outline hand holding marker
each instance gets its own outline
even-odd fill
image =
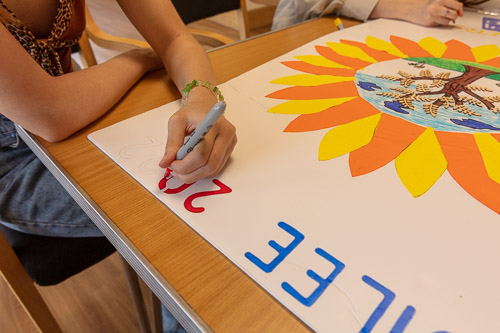
[[[185,142],[183,146],[177,151],[176,155],[176,159],[180,160],[186,157],[186,155],[192,151],[198,143],[202,141],[204,137],[209,131],[218,119],[224,112],[226,107],[226,103],[224,101],[220,101],[215,104],[199,125],[188,138]]]
[[[186,157],[186,155],[192,151],[198,143],[202,141],[204,137],[209,131],[213,126],[218,119],[225,112],[226,104],[223,100],[215,104],[199,125],[188,138],[184,143],[182,147],[177,151],[176,155],[176,159],[180,160]],[[172,177],[170,168],[167,168],[164,177],[160,181],[158,185],[160,190],[165,190],[167,181]]]

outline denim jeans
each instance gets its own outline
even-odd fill
[[[41,162],[18,136],[13,123],[8,119],[0,114],[0,222],[6,226],[16,230],[28,233],[46,236],[77,237],[103,236],[101,232],[84,212]]]
[[[162,315],[163,333],[186,333],[186,331],[175,318],[162,303],[161,309],[162,307]]]

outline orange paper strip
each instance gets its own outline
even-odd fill
[[[293,120],[285,129],[284,132],[298,132],[313,131],[333,127],[354,121],[363,118],[374,115],[380,112],[369,103],[360,97],[355,99],[333,107],[318,113],[302,115]]]
[[[436,131],[436,135],[441,145],[441,147],[448,162],[448,171],[458,184],[464,188],[469,194],[488,207],[500,215],[500,185],[489,177],[480,152],[477,146],[473,135],[462,133],[440,132]],[[467,207],[459,207],[463,210]]]
[[[349,160],[350,170],[352,176],[358,176],[366,174],[378,169],[391,161],[395,158],[415,140],[426,129],[424,127],[411,123],[403,119],[385,114],[383,114],[371,142],[365,146],[350,153]]]
[[[322,99],[344,97],[350,97],[359,96],[355,84],[352,82],[341,82],[339,83],[325,84],[325,85],[310,87],[289,87],[272,93],[266,96],[270,98],[292,100],[303,100]]]
[[[442,58],[445,58],[459,60],[475,62],[475,58],[471,50],[471,47],[463,43],[456,40],[450,40],[445,43],[448,47],[442,56]]]
[[[403,53],[408,55],[410,57],[432,57],[432,55],[420,46],[417,42],[409,40],[408,39],[396,36],[391,36],[390,39],[393,44]]]
[[[292,69],[300,71],[311,74],[320,75],[327,75],[348,77],[352,77],[356,74],[356,70],[352,69],[340,68],[333,68],[318,66],[306,63],[302,61],[286,61],[281,63]]]
[[[356,69],[360,69],[366,67],[372,63],[370,63],[359,59],[347,57],[339,54],[332,50],[331,48],[322,46],[316,46],[316,51],[322,56],[330,60],[343,65]]]
[[[385,61],[389,60],[398,59],[399,57],[390,54],[384,51],[376,50],[371,48],[365,44],[364,43],[348,40],[340,40],[341,43],[344,43],[350,45],[356,46],[363,50],[364,52],[378,61]]]

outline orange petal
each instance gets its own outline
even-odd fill
[[[391,36],[390,39],[393,45],[397,47],[402,53],[406,54],[410,57],[432,57],[432,55],[424,49],[416,42],[401,37],[395,36]]]
[[[445,43],[448,47],[442,56],[442,58],[454,59],[459,60],[476,62],[475,58],[471,50],[471,47],[466,44],[456,40],[450,40]]]
[[[349,160],[350,170],[352,176],[357,176],[369,173],[385,165],[391,161],[396,157],[414,141],[425,129],[424,127],[411,123],[403,119],[385,114],[383,114],[378,126],[370,143],[350,153]]]
[[[500,68],[500,57],[497,57],[483,62],[480,64],[482,64],[495,67]]]
[[[348,82],[342,82],[310,87],[304,86],[290,87],[276,91],[266,96],[270,98],[292,100],[299,100],[322,99],[342,97],[350,97],[359,96],[355,84],[351,81]]]
[[[483,159],[473,135],[461,133],[440,132],[436,131],[436,135],[441,145],[441,147],[448,162],[448,171],[458,184],[464,188],[469,194],[494,211],[500,214],[500,184],[490,178],[484,165]]]
[[[352,69],[340,68],[334,68],[318,66],[306,63],[302,61],[286,61],[281,63],[290,68],[307,73],[311,74],[320,75],[328,75],[348,77],[352,77],[356,74],[356,70]]]
[[[366,67],[372,63],[370,63],[362,60],[341,55],[332,50],[331,48],[322,46],[316,46],[316,51],[322,56],[334,62],[350,67],[354,69],[358,69]]]
[[[389,60],[398,59],[399,57],[390,54],[384,51],[376,50],[371,48],[365,44],[364,43],[348,40],[340,40],[341,43],[344,43],[350,45],[356,46],[361,49],[367,54],[373,58],[380,62]]]
[[[380,112],[368,102],[361,98],[355,98],[355,99],[314,114],[308,114],[302,115],[293,120],[285,129],[284,132],[298,132],[313,131],[337,126],[370,116],[374,115]]]
[[[496,140],[500,142],[500,134],[491,134]]]

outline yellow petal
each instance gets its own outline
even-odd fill
[[[372,36],[368,36],[366,39],[366,44],[370,47],[377,50],[384,51],[395,56],[402,58],[406,58],[408,56],[403,53],[391,43],[378,38]]]
[[[353,77],[346,77],[327,75],[319,75],[301,74],[283,77],[274,80],[270,83],[278,84],[296,86],[317,86],[325,84],[341,82],[353,81],[356,79]]]
[[[285,114],[311,114],[320,112],[325,110],[331,107],[342,104],[357,97],[344,97],[342,98],[325,99],[309,100],[293,100],[282,103],[275,106],[269,109],[268,112],[272,113]]]
[[[429,127],[395,159],[396,170],[403,184],[414,197],[420,196],[433,186],[447,168],[447,162],[433,129]]]
[[[372,139],[376,128],[381,118],[381,113],[367,117],[336,127],[327,132],[320,143],[319,150],[319,160],[329,160],[353,151],[368,144]]]
[[[378,61],[377,60],[367,54],[361,49],[360,48],[353,45],[346,44],[340,43],[327,42],[326,44],[334,51],[339,54],[345,56],[353,58],[355,58],[368,62],[372,63],[376,63]]]
[[[418,44],[425,50],[435,57],[439,58],[443,55],[447,48],[446,44],[432,37],[427,37],[420,40]]]
[[[295,58],[302,61],[312,65],[325,67],[334,68],[346,68],[351,69],[351,68],[332,61],[324,57],[315,55],[307,55],[303,56],[297,56],[293,57]]]
[[[498,57],[500,54],[500,48],[496,45],[483,45],[476,47],[472,48],[472,52],[477,62],[482,62]]]
[[[495,182],[500,183],[500,143],[493,137],[488,133],[474,133],[474,137],[483,158],[486,169],[488,174],[490,178],[494,180]]]

